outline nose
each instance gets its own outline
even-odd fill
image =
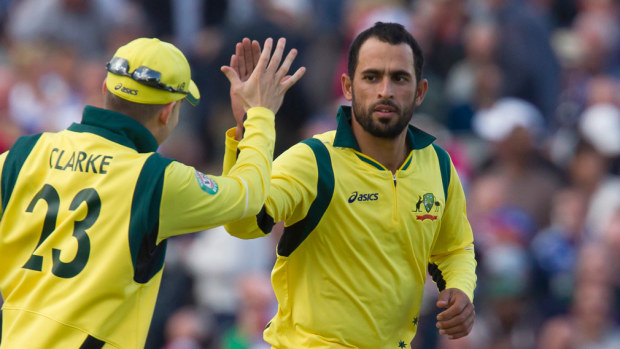
[[[378,95],[379,98],[384,99],[392,98],[394,97],[393,90],[393,85],[391,79],[387,78],[383,78],[379,86]]]

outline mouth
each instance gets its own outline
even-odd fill
[[[375,113],[381,117],[389,117],[396,113],[398,109],[394,106],[390,104],[381,103],[374,106],[373,111]]]

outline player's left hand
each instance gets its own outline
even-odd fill
[[[245,38],[235,46],[235,54],[232,55],[230,62],[230,67],[236,71],[241,81],[247,81],[258,62],[261,52],[261,48],[259,42],[255,40],[251,41],[249,38]],[[236,132],[236,139],[239,140],[242,138],[243,124],[245,112],[241,103],[233,92],[231,87],[230,96],[233,115],[237,125]]]
[[[445,310],[438,314],[436,327],[439,329],[439,333],[447,336],[451,339],[455,339],[463,337],[469,334],[474,324],[475,312],[474,307],[467,295],[462,290],[451,288],[453,289],[446,289],[440,292],[436,305],[439,308],[445,308]]]

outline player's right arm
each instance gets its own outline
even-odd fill
[[[207,176],[189,167],[173,161],[166,169],[161,201],[158,242],[170,236],[197,231],[224,224],[228,221],[256,215],[264,203],[269,187],[275,137],[274,114],[280,107],[287,90],[303,76],[305,69],[300,67],[291,77],[287,73],[296,55],[296,50],[292,49],[282,62],[285,40],[281,38],[270,58],[273,41],[270,37],[265,41],[264,50],[256,62],[250,56],[252,71],[248,74],[240,74],[237,67],[221,67],[231,84],[231,97],[236,105],[248,115],[243,125],[245,133],[239,144],[239,158],[235,165],[223,176]]]
[[[317,193],[318,172],[314,155],[311,149],[303,143],[299,143],[286,151],[274,160],[269,194],[263,207],[257,215],[228,223],[224,226],[230,235],[245,239],[257,238],[269,234],[274,224],[280,221],[285,221],[285,226],[289,226],[305,218],[311,205],[316,197]],[[230,129],[227,134],[224,174],[226,174],[230,165],[235,163],[236,149],[236,142],[233,137],[235,129]]]

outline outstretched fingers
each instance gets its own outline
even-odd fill
[[[246,70],[244,60],[246,59],[245,54],[242,43],[238,42],[235,46],[235,52],[234,56],[236,56],[236,64],[234,65],[231,64],[231,67],[236,70],[236,71],[240,77],[245,76],[246,74]]]
[[[230,63],[230,66],[222,66],[220,69],[225,75],[231,84],[231,86],[235,86],[242,82],[241,81],[239,77],[237,65],[238,65],[238,59],[236,55],[232,55]]]
[[[272,56],[268,66],[267,71],[273,74],[276,74],[276,70],[277,71],[283,56],[284,51],[286,43],[286,39],[284,38],[280,38],[277,43],[275,50]]]
[[[257,40],[253,40],[251,46],[252,44],[252,49],[253,67],[255,67],[258,63],[258,61],[261,54],[261,49],[260,44]]]
[[[241,64],[245,64],[244,65],[245,74],[241,75],[242,78],[249,76],[253,70],[255,65],[254,62],[252,44],[249,38],[244,38],[242,41],[242,47],[244,54],[244,60],[241,61]]]
[[[281,82],[281,85],[285,92],[286,91],[291,87],[298,81],[302,78],[306,71],[306,67],[301,67],[291,76],[289,75],[284,77]]]
[[[260,55],[254,71],[256,71],[261,72],[265,70],[269,62],[269,60],[273,44],[273,39],[268,37],[265,41],[263,50]]]
[[[291,49],[282,64],[278,70],[275,75],[275,80],[278,81],[282,81],[283,79],[287,74],[292,64],[292,63],[296,57],[298,52],[296,49]]]

